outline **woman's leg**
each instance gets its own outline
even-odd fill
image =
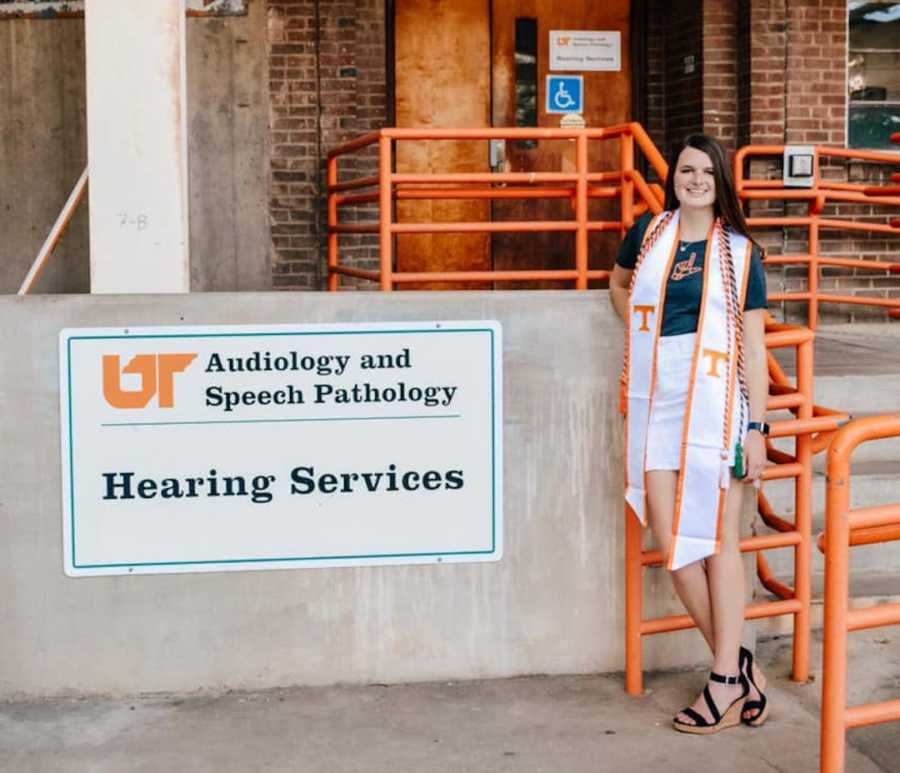
[[[745,574],[739,546],[740,536],[740,524],[743,496],[755,495],[755,490],[745,493],[746,486],[733,481],[726,504],[719,554],[707,559],[714,627],[721,646],[716,648],[714,656],[714,667],[718,672],[731,674],[736,672],[745,616]],[[751,683],[747,700],[760,700],[760,693]],[[754,715],[753,709],[744,713],[745,718],[752,719]]]
[[[714,671],[725,674],[737,674],[745,610],[745,578],[739,543],[740,537],[740,517],[745,485],[733,481],[727,495],[720,536],[720,548],[717,554],[707,559],[707,564],[713,624],[716,635],[716,646],[714,650]]]
[[[677,594],[708,644],[711,651],[715,653],[715,639],[709,589],[706,570],[701,562],[694,562],[670,573]],[[671,548],[676,486],[678,471],[662,470],[654,470],[647,473],[647,486],[650,527],[656,541],[664,556],[668,556]]]
[[[744,571],[739,547],[740,523],[744,485],[733,480],[726,497],[720,536],[720,552],[703,562],[697,561],[671,573],[676,592],[713,652],[713,670],[724,675],[736,675],[739,671],[739,649],[741,644],[744,615]],[[667,557],[671,548],[677,471],[656,470],[647,472],[647,486],[650,527],[660,548]],[[711,682],[709,688],[714,701],[722,712],[741,695],[742,686]],[[702,694],[691,708],[711,722],[712,717]],[[679,721],[693,723],[692,718],[679,714]],[[751,693],[748,698],[756,697]]]
[[[726,676],[739,674],[739,658],[745,609],[744,588],[744,572],[739,545],[740,535],[740,520],[744,489],[744,485],[733,480],[727,494],[720,533],[720,548],[717,554],[706,559],[712,626],[714,632],[713,671]],[[712,697],[722,714],[734,700],[740,697],[743,688],[740,684],[732,685],[710,682],[709,688]],[[692,708],[708,719],[712,719],[705,700],[701,695]],[[680,715],[680,721],[692,723],[691,718]]]
[[[706,559],[715,641],[713,671],[725,675],[735,675],[739,673],[739,657],[745,612],[745,578],[739,543],[740,539],[740,521],[745,485],[733,480],[727,494],[720,533],[719,553]],[[710,683],[710,692],[717,705],[722,711],[741,694],[743,686]]]

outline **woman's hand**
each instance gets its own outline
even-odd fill
[[[765,334],[766,309],[756,309],[745,312],[744,318],[744,340],[746,348],[746,361],[750,408],[749,419],[757,421],[765,421],[769,386],[769,380]],[[767,455],[765,437],[758,430],[752,430],[747,433],[744,443],[747,475],[744,479],[747,483],[759,481],[763,471],[767,464]]]
[[[627,314],[629,291],[633,271],[626,269],[616,263],[609,278],[609,296],[616,312],[626,325],[628,325]]]
[[[744,483],[754,483],[760,479],[764,470],[768,463],[765,439],[762,433],[755,429],[749,431],[746,436],[744,443],[745,466],[747,473],[743,480]]]

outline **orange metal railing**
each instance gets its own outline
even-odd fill
[[[900,503],[857,509],[850,509],[851,455],[861,443],[872,440],[900,436],[900,414],[864,418],[849,423],[836,434],[828,450],[826,494],[826,530],[817,542],[825,554],[825,601],[821,736],[821,773],[839,773],[844,770],[846,731],[855,727],[900,720],[900,699],[847,708],[847,636],[849,632],[900,623],[900,604],[896,603],[867,608],[853,609],[849,607],[849,548],[854,545],[900,540]]]
[[[660,179],[665,179],[668,166],[643,128],[637,122],[597,129],[535,129],[513,128],[458,129],[385,129],[365,135],[330,152],[327,159],[328,290],[339,290],[341,275],[376,282],[385,292],[409,282],[521,281],[570,280],[576,289],[587,289],[589,280],[608,280],[609,271],[588,268],[588,234],[597,231],[625,231],[646,208],[658,213],[664,201],[661,188],[648,182],[634,166],[636,149],[642,153]],[[882,307],[891,317],[900,317],[900,299],[823,292],[820,288],[820,270],[829,267],[900,274],[900,263],[820,254],[821,232],[835,230],[900,235],[900,217],[883,222],[823,216],[827,204],[864,204],[883,207],[900,207],[899,187],[824,180],[820,170],[820,159],[839,159],[885,164],[899,164],[897,153],[815,147],[814,186],[808,189],[786,188],[781,180],[751,179],[744,174],[750,159],[783,155],[784,146],[750,146],[740,149],[734,160],[736,188],[742,201],[776,200],[807,203],[805,215],[749,217],[751,227],[806,228],[807,253],[767,256],[767,265],[807,265],[806,290],[769,294],[772,302],[806,302],[808,326],[815,330],[822,302]],[[400,234],[451,233],[548,232],[573,233],[576,241],[572,268],[539,270],[403,272],[394,269],[394,238]],[[395,147],[398,141],[433,142],[451,140],[570,140],[575,146],[575,171],[452,173],[398,173],[394,171]],[[449,200],[570,199],[574,218],[568,220],[399,223],[395,218],[394,204],[404,200]],[[364,234],[378,235],[379,270],[365,270],[340,263],[340,236]],[[588,168],[588,144],[602,141],[619,141],[619,170],[599,172]],[[378,175],[341,179],[340,163],[374,147],[378,155]],[[588,205],[594,199],[619,200],[619,220],[591,220]],[[377,220],[342,222],[340,215],[349,208],[378,204]]]
[[[804,302],[808,304],[807,323],[812,330],[817,328],[820,303],[852,304],[884,307],[891,317],[900,314],[900,299],[863,297],[854,295],[822,292],[819,287],[820,269],[826,267],[867,270],[900,274],[900,262],[877,261],[846,257],[820,256],[820,235],[822,230],[835,230],[900,235],[900,218],[883,223],[822,216],[826,205],[836,203],[878,206],[900,207],[900,190],[893,187],[827,180],[821,176],[820,159],[841,159],[882,164],[900,164],[897,153],[848,149],[820,146],[815,148],[813,188],[787,188],[782,180],[752,179],[744,175],[751,159],[762,157],[783,157],[784,146],[751,145],[740,149],[734,158],[734,175],[739,198],[745,202],[763,200],[807,203],[807,214],[799,216],[770,216],[748,217],[750,227],[807,228],[807,253],[766,256],[766,265],[807,265],[807,287],[805,291],[769,294],[769,301]],[[900,176],[894,174],[891,180],[900,180]]]
[[[452,282],[562,280],[572,281],[575,289],[587,289],[589,280],[608,279],[609,271],[588,269],[588,237],[591,232],[614,231],[622,235],[647,208],[657,214],[662,209],[663,193],[658,185],[650,184],[634,166],[636,149],[642,152],[658,176],[664,180],[668,166],[640,124],[630,123],[610,127],[591,129],[536,129],[514,128],[455,129],[410,129],[390,128],[370,133],[331,151],[327,158],[328,290],[337,291],[341,275],[377,282],[382,290],[389,291],[403,283],[427,281]],[[394,237],[399,234],[450,233],[544,232],[549,231],[575,234],[574,264],[571,269],[546,270],[406,272],[394,270]],[[570,140],[575,145],[575,169],[571,172],[400,173],[393,170],[396,143],[400,141],[436,142],[444,140]],[[524,199],[529,198],[570,199],[574,218],[560,221],[507,221],[403,223],[394,220],[393,206],[396,201],[432,199]],[[341,265],[339,237],[350,234],[378,234],[380,264],[377,272]],[[340,161],[377,146],[379,175],[341,180]],[[619,171],[598,172],[589,170],[589,143],[619,141]],[[588,204],[593,199],[618,199],[621,211],[620,220],[590,220]],[[343,207],[378,204],[378,221],[347,223],[339,219]]]
[[[868,191],[870,195],[883,196],[900,196],[900,186],[884,186],[879,189]],[[890,140],[895,144],[900,145],[900,132],[896,132],[890,135]],[[900,318],[900,309],[889,309],[888,316],[892,318]],[[894,183],[900,183],[900,173],[892,173],[889,180]],[[892,218],[890,222],[893,227],[900,229],[900,218]]]
[[[634,168],[635,148],[644,154],[660,179],[665,179],[668,167],[639,124],[627,124],[604,129],[574,130],[494,129],[439,130],[386,129],[366,136],[333,151],[328,157],[329,290],[337,290],[340,276],[352,276],[379,282],[382,290],[392,290],[397,284],[425,279],[443,281],[566,279],[582,290],[589,280],[607,278],[608,272],[587,270],[587,233],[599,230],[624,231],[642,210],[661,211],[663,191],[649,184]],[[742,551],[756,551],[759,579],[778,599],[753,605],[746,610],[749,619],[787,614],[794,615],[794,678],[802,682],[809,674],[811,503],[812,455],[847,416],[813,405],[813,331],[768,321],[766,339],[768,348],[795,348],[798,371],[796,385],[791,383],[770,352],[771,410],[791,410],[794,418],[774,423],[772,437],[796,437],[795,453],[789,455],[770,446],[769,454],[774,466],[766,471],[765,479],[794,479],[796,507],[794,523],[774,513],[761,490],[758,503],[764,522],[776,532],[743,540]],[[554,230],[576,233],[574,268],[561,271],[446,272],[398,272],[393,270],[393,238],[399,233],[498,232]],[[395,143],[402,140],[437,141],[450,139],[480,141],[495,139],[566,139],[575,142],[575,172],[398,174],[392,171]],[[510,199],[523,198],[570,198],[575,219],[563,222],[397,223],[391,219],[395,202],[407,199]],[[626,689],[635,695],[642,690],[642,636],[693,627],[688,615],[644,619],[642,596],[643,568],[662,563],[659,551],[642,551],[640,526],[630,517],[626,521]],[[359,233],[379,234],[380,271],[364,271],[339,264],[339,236]],[[378,176],[340,180],[339,161],[375,145],[378,149]],[[618,140],[620,170],[595,172],[588,169],[588,142]],[[761,551],[792,546],[795,560],[795,588],[774,578]],[[591,198],[610,198],[620,202],[620,219],[613,221],[588,221],[587,204]],[[342,224],[338,217],[342,207],[377,204],[378,222]]]
[[[331,151],[328,158],[328,290],[337,291],[341,275],[376,281],[384,291],[403,283],[423,281],[522,281],[560,279],[572,281],[575,288],[586,289],[589,280],[607,278],[609,272],[588,270],[588,233],[606,230],[623,232],[643,210],[661,211],[664,196],[658,185],[650,185],[634,167],[635,148],[642,152],[660,179],[665,179],[667,166],[642,127],[634,123],[601,129],[567,130],[541,129],[381,130]],[[753,619],[790,614],[794,619],[793,679],[804,682],[809,676],[811,578],[811,510],[812,456],[824,450],[837,429],[850,418],[847,414],[817,406],[813,403],[813,344],[820,302],[876,303],[894,309],[900,302],[820,293],[818,285],[819,268],[825,266],[900,271],[900,264],[819,255],[819,229],[897,233],[897,224],[870,223],[821,217],[826,204],[835,202],[898,206],[900,198],[887,189],[821,180],[818,157],[860,158],[881,163],[896,162],[896,155],[817,148],[814,188],[807,190],[787,189],[778,181],[744,179],[744,161],[758,155],[782,155],[783,147],[745,147],[734,161],[741,200],[791,200],[808,202],[808,213],[805,217],[749,218],[751,226],[784,227],[807,226],[809,237],[808,254],[772,256],[770,264],[807,263],[809,286],[805,293],[770,294],[770,300],[808,301],[810,327],[796,327],[767,320],[766,333],[770,379],[769,411],[789,410],[793,418],[772,423],[772,438],[795,437],[794,453],[788,453],[768,444],[769,467],[763,480],[793,479],[796,517],[792,521],[774,512],[762,489],[757,496],[759,515],[773,533],[749,537],[741,541],[742,552],[755,552],[759,580],[776,600],[756,603],[746,609],[746,618]],[[393,241],[398,233],[487,233],[555,231],[575,233],[574,267],[563,270],[517,271],[397,272],[393,266]],[[409,174],[393,172],[395,145],[398,141],[484,140],[568,139],[576,144],[574,172]],[[513,222],[395,223],[392,209],[397,201],[416,199],[514,199],[520,198],[570,199],[574,218],[567,221]],[[636,695],[642,691],[642,636],[694,627],[688,615],[644,619],[642,593],[644,567],[662,564],[659,550],[642,550],[640,525],[626,515],[625,587],[626,597],[626,691]],[[366,271],[340,264],[339,239],[344,234],[378,234],[380,258],[379,271]],[[341,180],[340,160],[377,146],[378,175]],[[596,173],[588,168],[589,142],[618,140],[620,169]],[[764,550],[787,547],[794,548],[794,588],[773,576],[764,557]],[[621,204],[618,221],[588,220],[588,202],[595,197],[616,200]],[[378,220],[342,224],[339,215],[344,207],[378,204]],[[782,347],[796,351],[797,383],[792,383],[771,352]]]

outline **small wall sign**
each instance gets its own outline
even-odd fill
[[[582,114],[584,107],[583,90],[583,76],[568,76],[546,75],[546,101],[545,108],[547,114]]]
[[[550,31],[550,57],[549,70],[554,71],[621,71],[621,32],[615,31]]]

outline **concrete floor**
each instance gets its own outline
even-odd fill
[[[730,773],[769,771],[812,772],[817,770],[819,681],[803,686],[789,682],[790,638],[772,638],[757,647],[771,680],[772,717],[764,728],[739,727],[712,737],[685,736],[671,730],[668,719],[702,687],[704,674],[700,671],[648,675],[645,696],[631,699],[623,693],[621,676],[532,677],[493,681],[343,688],[298,688],[264,692],[191,697],[155,695],[122,700],[78,699],[0,705],[0,770],[21,773],[111,773],[293,771],[308,773],[375,773],[485,771],[504,773],[643,771]],[[900,695],[900,635],[887,629],[856,634],[851,641],[851,700],[881,700]],[[900,731],[895,723],[850,732],[846,771],[868,773],[900,770]],[[821,662],[819,639],[814,644],[814,663]]]

